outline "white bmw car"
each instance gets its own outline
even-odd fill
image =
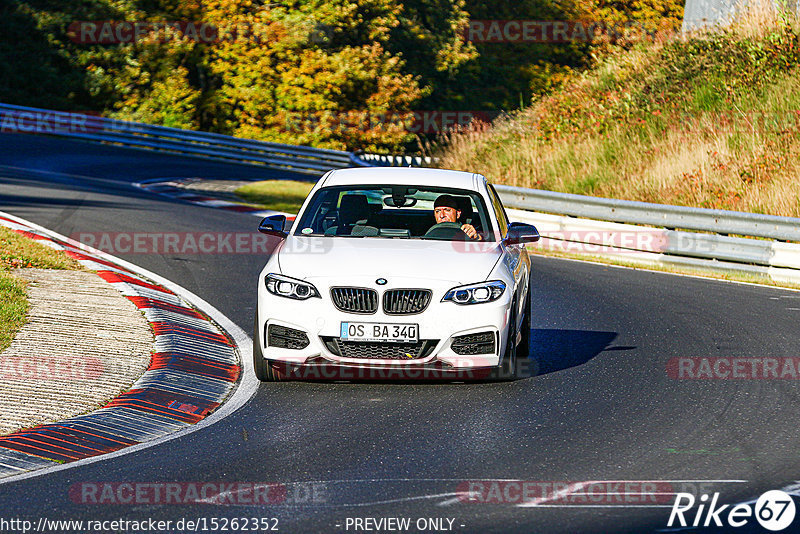
[[[496,371],[512,379],[527,360],[530,317],[530,260],[523,244],[539,240],[535,226],[509,222],[495,189],[480,174],[443,170],[400,168],[367,168],[329,171],[315,185],[288,231],[285,216],[267,217],[258,230],[282,238],[260,275],[254,333],[254,367],[259,380],[392,378],[405,379],[486,377]]]

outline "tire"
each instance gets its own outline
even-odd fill
[[[273,368],[270,361],[264,358],[261,346],[261,330],[259,327],[257,313],[254,322],[253,347],[253,360],[256,377],[262,382],[273,382],[281,380],[282,375]]]
[[[535,361],[531,359],[530,324],[531,326],[530,307],[531,303],[530,288],[528,289],[523,310],[523,319],[518,331],[516,325],[516,303],[512,308],[512,317],[509,324],[508,343],[502,364],[498,368],[498,379],[512,381],[524,378],[528,378],[536,374]],[[515,343],[519,331],[520,343]]]
[[[518,369],[516,374],[517,378],[527,378],[537,374],[536,365],[536,361],[532,354],[531,338],[530,334],[531,328],[531,302],[530,287],[528,287],[528,291],[525,302],[524,311],[524,317],[520,328],[521,334],[521,338],[517,348],[517,361]]]
[[[501,363],[498,367],[498,380],[507,381],[512,381],[517,379],[517,344],[515,343],[517,335],[516,320],[516,304],[512,304],[512,310],[511,317],[509,321],[507,346]]]

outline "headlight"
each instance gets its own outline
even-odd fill
[[[266,289],[271,293],[278,296],[300,300],[304,300],[315,297],[321,298],[317,289],[311,284],[306,282],[281,275],[270,273],[265,278]]]
[[[495,301],[500,298],[506,289],[505,283],[501,281],[491,281],[453,288],[447,292],[441,302],[450,301],[461,305],[476,304]]]

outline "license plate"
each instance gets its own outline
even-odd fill
[[[341,322],[341,340],[354,341],[371,341],[394,342],[418,342],[418,324],[365,323],[357,322]]]

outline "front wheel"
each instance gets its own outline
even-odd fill
[[[509,320],[507,344],[505,353],[501,363],[497,370],[498,380],[507,380],[512,381],[517,379],[517,371],[518,367],[517,356],[517,348],[516,307],[516,303],[512,307],[511,316]]]
[[[527,378],[536,375],[538,371],[536,367],[537,363],[536,359],[532,357],[531,334],[531,303],[530,286],[528,292],[523,310],[524,316],[520,329],[520,341],[517,347],[517,361],[518,369],[516,374],[517,378]]]

